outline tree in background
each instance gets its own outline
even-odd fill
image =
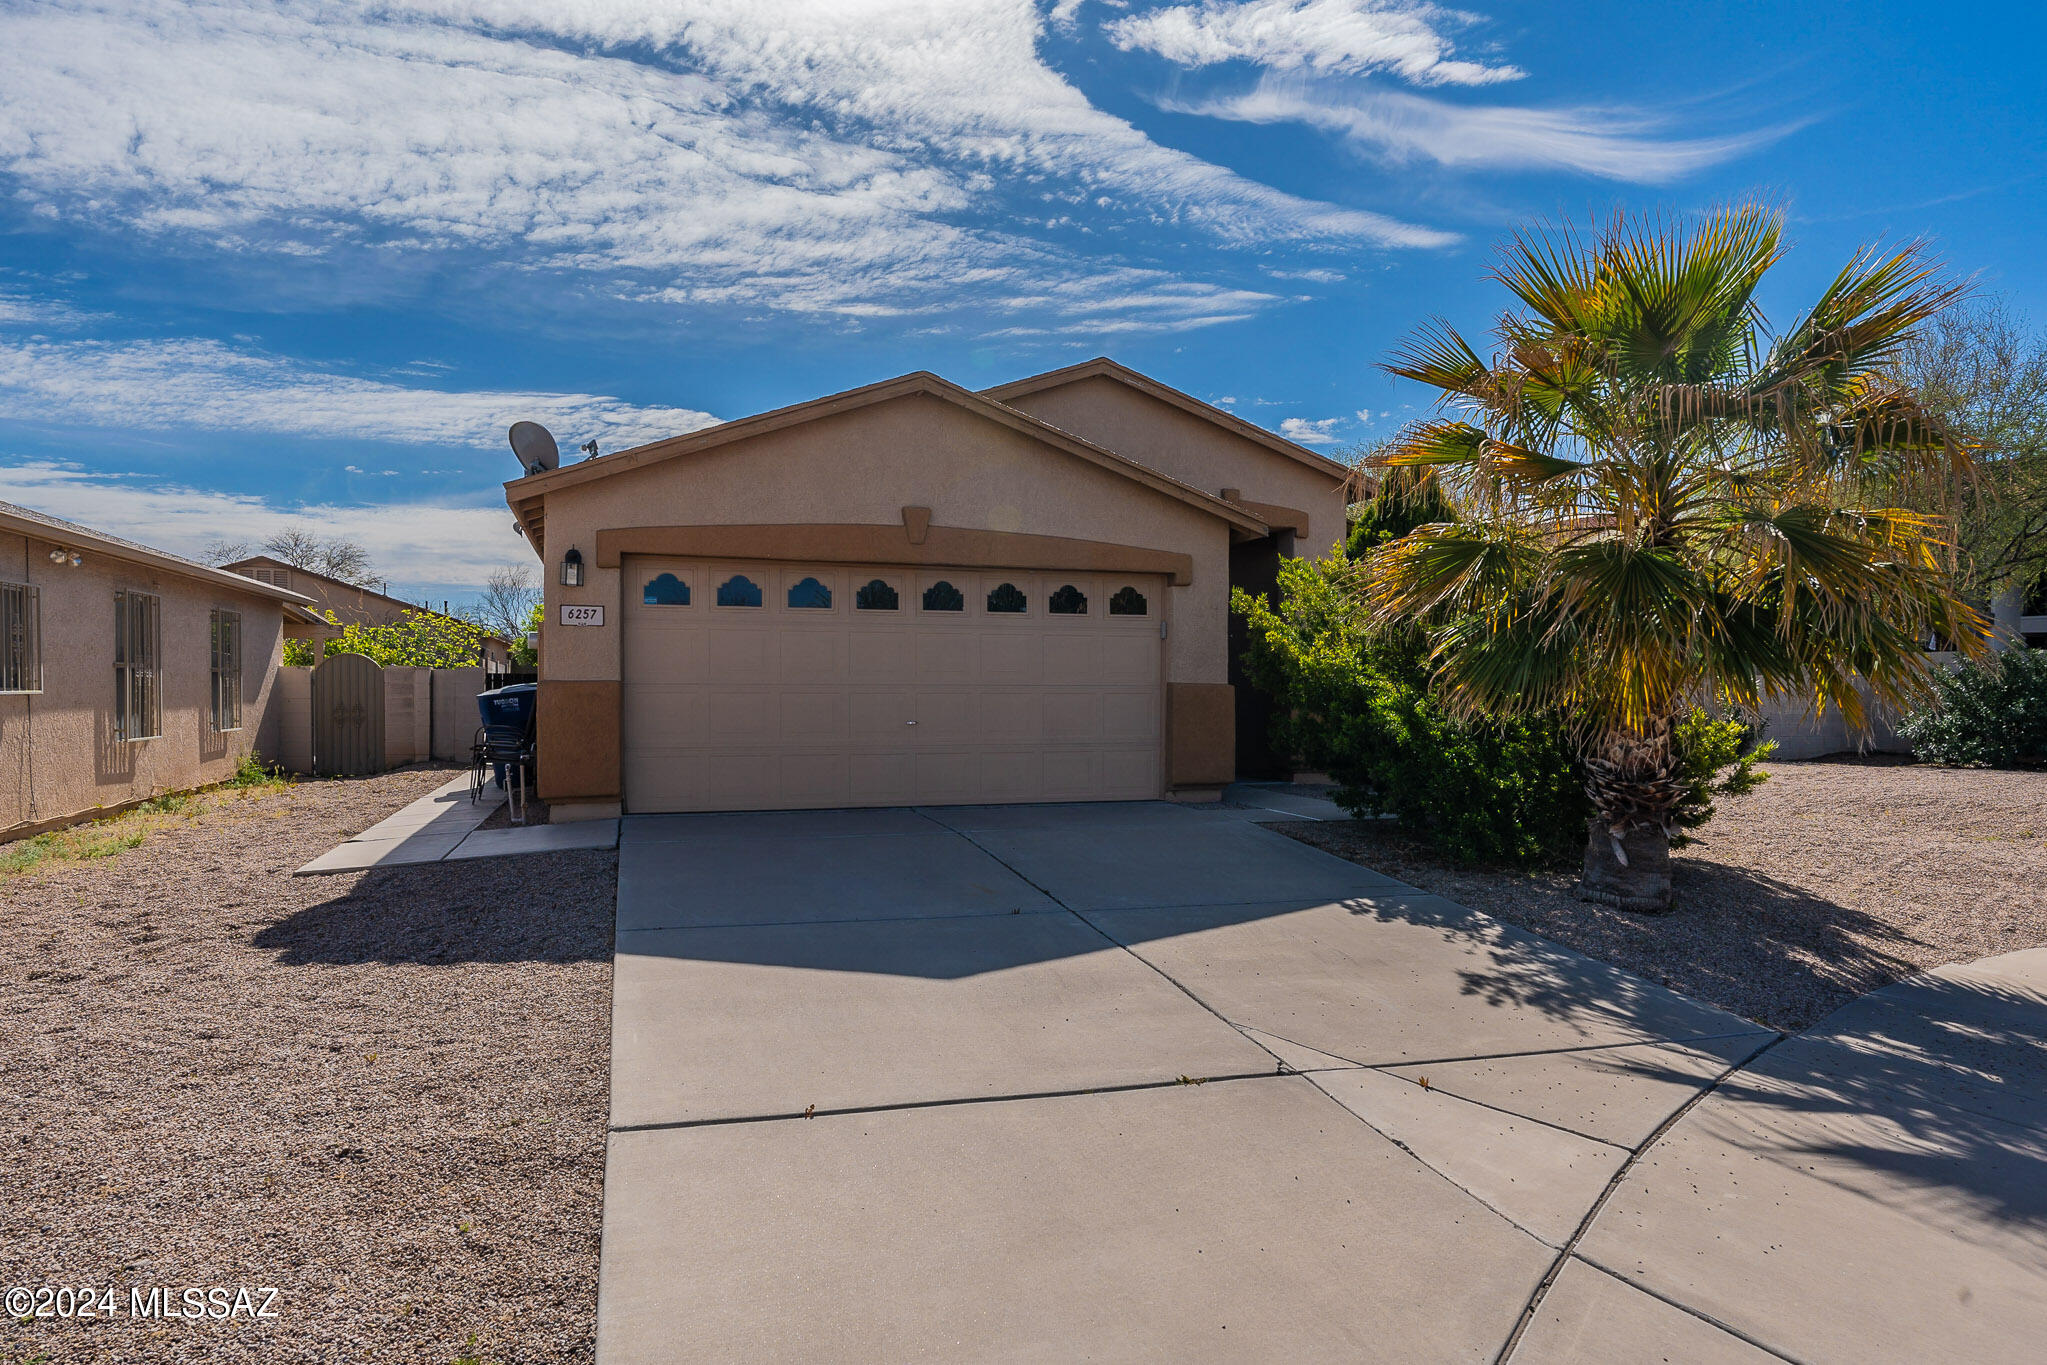
[[[369,588],[379,581],[366,548],[356,541],[342,536],[323,537],[303,525],[286,526],[262,542],[261,552],[290,566]],[[199,554],[202,562],[216,567],[250,558],[252,551],[249,540],[219,537],[208,542]]]
[[[207,542],[200,552],[199,561],[212,567],[219,567],[248,558],[251,554],[251,543],[245,539],[233,539],[222,537],[215,537]]]
[[[1943,314],[1905,346],[1897,372],[1922,407],[1962,440],[1976,447],[1980,458],[1974,476],[1950,491],[1958,518],[1959,575],[1966,590],[1982,602],[2009,588],[2025,589],[2047,580],[2047,342],[2001,304],[1993,302]]]
[[[1497,323],[1488,361],[1446,323],[1425,330],[1386,368],[1437,390],[1450,414],[1409,426],[1377,460],[1381,467],[1435,470],[1459,517],[1422,526],[1365,554],[1359,596],[1374,622],[1426,632],[1434,689],[1454,715],[1561,716],[1585,764],[1590,802],[1583,894],[1631,909],[1664,909],[1672,897],[1669,851],[1687,789],[1678,727],[1700,699],[1752,711],[1767,697],[1790,697],[1864,723],[1863,684],[1879,702],[1902,706],[1930,692],[1935,668],[1920,644],[1931,632],[1981,654],[1988,623],[1956,593],[1948,517],[1867,498],[1871,487],[1944,487],[1968,476],[1970,455],[1894,376],[1907,343],[1960,297],[1914,249],[1857,256],[1785,332],[1768,335],[1755,292],[1782,252],[1782,214],[1751,205],[1690,223],[1647,226],[1616,218],[1592,241],[1567,230],[1516,236],[1493,273],[1517,305]]]
[[[294,525],[283,528],[262,542],[262,552],[291,566],[362,586],[373,586],[378,580],[367,551],[360,543],[341,536],[323,537],[306,527]]]
[[[540,604],[542,594],[535,585],[530,567],[522,565],[506,565],[489,571],[485,585],[470,613],[471,617],[491,633],[515,644],[529,628],[527,624],[534,608]]]
[[[535,668],[538,663],[537,643],[544,621],[544,604],[536,601],[528,611],[520,632],[512,637],[509,653],[512,662],[524,668]]]
[[[326,641],[322,652],[327,656],[343,653],[361,653],[382,666],[470,667],[482,664],[485,629],[474,622],[423,610],[406,610],[397,621],[380,625],[348,624],[339,637]],[[305,667],[315,662],[313,647],[308,641],[286,640],[285,664]],[[333,612],[325,613],[330,624],[341,626]]]

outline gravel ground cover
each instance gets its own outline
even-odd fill
[[[1278,830],[1760,1022],[1786,1031],[1804,1029],[1849,999],[1920,970],[2047,943],[2047,773],[1962,770],[1876,762],[1769,763],[1770,780],[1748,797],[1723,801],[1696,843],[1675,854],[1678,906],[1667,916],[1641,916],[1579,901],[1572,869],[1530,874],[1443,866],[1383,822],[1281,823]]]
[[[558,1362],[592,1358],[606,1114],[614,853],[576,852],[294,879],[289,871],[440,784],[454,770],[413,768],[369,779],[305,783],[278,793],[218,801],[114,858],[47,867],[0,880],[0,1079],[11,1102],[0,1120],[0,1285],[115,1287],[123,1312],[115,1321],[0,1320],[0,1361]],[[129,1318],[129,1290],[276,1286],[275,1319],[188,1322]]]

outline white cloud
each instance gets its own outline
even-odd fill
[[[360,541],[369,552],[379,574],[400,585],[477,585],[498,564],[532,562],[532,550],[512,529],[512,516],[504,506],[456,506],[419,502],[397,502],[369,505],[283,503],[118,473],[89,472],[78,465],[41,460],[0,465],[0,477],[10,501],[191,558],[213,539],[260,541],[286,524],[301,523]]]
[[[1306,70],[1317,74],[1348,75],[1385,71],[1419,84],[1483,85],[1518,79],[1525,73],[1516,68],[1451,59],[1452,44],[1438,31],[1446,23],[1469,22],[1469,18],[1426,3],[1392,0],[1202,0],[1116,20],[1104,28],[1111,41],[1122,50],[1146,50],[1184,67],[1201,67],[1238,59],[1280,71]]]
[[[1088,0],[1054,0],[1048,15],[1053,27],[1063,33],[1071,34],[1078,29],[1080,14]],[[1102,0],[1107,4],[1119,9],[1127,7],[1128,0]]]
[[[1255,123],[1298,122],[1339,135],[1359,148],[1396,164],[1425,159],[1450,168],[1540,168],[1568,170],[1634,183],[1661,183],[1727,160],[1784,135],[1786,127],[1709,138],[1659,139],[1666,120],[1641,111],[1608,109],[1553,109],[1455,104],[1406,92],[1341,89],[1273,78],[1246,93],[1191,101],[1160,101],[1170,111]]]
[[[1307,445],[1325,445],[1338,443],[1341,439],[1334,430],[1345,420],[1339,417],[1313,420],[1291,417],[1283,420],[1280,426],[1280,434],[1291,441]]]
[[[67,330],[94,320],[98,316],[83,312],[65,303],[21,289],[0,288],[0,326]]]
[[[211,340],[120,342],[0,338],[0,391],[9,417],[127,428],[237,430],[408,444],[503,448],[512,421],[539,420],[552,428],[565,451],[592,437],[609,451],[710,426],[719,419],[694,409],[638,406],[605,396],[566,393],[433,390],[323,371],[296,361],[235,349]]]
[[[1347,276],[1344,272],[1327,268],[1283,269],[1268,267],[1261,267],[1265,274],[1275,279],[1294,280],[1325,284],[1336,283],[1346,280]]]
[[[1369,423],[1373,420],[1373,415],[1369,409],[1359,409],[1354,414],[1355,420],[1360,423]]]
[[[524,262],[629,277],[637,295],[861,316],[1014,302],[1062,279],[1118,272],[986,224],[1043,222],[1046,204],[1085,205],[1109,226],[1199,231],[1228,244],[1327,239],[1427,247],[1453,240],[1441,232],[1285,194],[1166,146],[1095,106],[1036,54],[1044,19],[1033,0],[872,0],[388,0],[43,0],[0,13],[0,164],[40,212],[202,238],[226,249],[311,253],[348,245],[415,252],[473,249]],[[1156,270],[1131,276],[1137,296],[1168,284],[1203,289]]]

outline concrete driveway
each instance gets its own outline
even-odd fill
[[[1259,827],[1273,812],[1139,803],[631,818],[621,833],[612,1109],[599,1311],[601,1361],[1013,1359],[1772,1359],[1771,1322],[1737,1325],[1748,1267],[1712,1274],[1714,1228],[1685,1223],[1687,1167],[1660,1165],[1711,1087],[1779,1042],[1778,1035]],[[1660,1218],[1680,1248],[1652,1266],[1639,1229]],[[2038,1282],[2008,1274],[1996,1283],[2004,1321]],[[1798,1342],[1800,1357],[1873,1358]]]

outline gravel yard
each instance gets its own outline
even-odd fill
[[[1723,801],[1695,844],[1676,853],[1677,909],[1665,916],[1639,916],[1579,901],[1571,871],[1531,874],[1444,867],[1381,822],[1278,824],[1281,831],[1778,1029],[1803,1030],[1849,999],[1916,971],[2047,943],[2047,773],[1962,770],[1876,762],[1770,763],[1770,780],[1748,797]]]
[[[124,1312],[119,1321],[0,1323],[0,1363],[94,1361],[551,1362],[592,1358],[605,1134],[615,853],[560,853],[294,880],[289,871],[445,781],[452,770],[412,768],[370,779],[305,783],[282,792],[220,798],[116,857],[0,877],[0,1078],[11,1101],[0,1123],[6,1194],[0,1206],[0,1284],[116,1287]],[[277,1317],[259,1322],[132,1321],[125,1315],[130,1287],[278,1286]]]

